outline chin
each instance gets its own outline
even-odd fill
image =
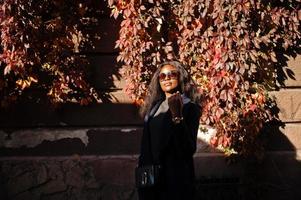
[[[168,87],[167,89],[166,87],[164,91],[167,92],[171,92],[176,88],[172,88]]]

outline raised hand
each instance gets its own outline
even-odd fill
[[[180,118],[182,117],[182,113],[183,103],[181,95],[179,92],[177,92],[173,94],[168,98],[168,102],[169,108],[171,112],[173,118],[177,117]]]

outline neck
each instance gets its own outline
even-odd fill
[[[173,94],[171,93],[165,93],[166,100],[167,99]]]

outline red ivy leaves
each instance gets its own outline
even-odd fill
[[[33,88],[41,90],[50,97],[53,102],[65,102],[69,101],[77,103],[82,103],[83,99],[89,102],[98,100],[97,95],[94,90],[90,87],[85,79],[85,66],[87,66],[87,62],[84,56],[77,55],[80,49],[89,43],[92,36],[85,34],[86,27],[94,26],[97,20],[93,18],[91,7],[91,2],[87,2],[80,0],[70,2],[58,1],[47,1],[8,0],[2,3],[0,9],[0,27],[1,33],[0,60],[2,71],[1,80],[5,80],[6,84],[0,86],[0,92],[1,100],[4,101],[7,96],[19,96],[27,88]],[[2,105],[6,103],[1,102]]]
[[[226,148],[231,148],[241,154],[246,155],[257,151],[256,136],[265,121],[271,119],[269,99],[266,88],[274,87],[273,82],[276,70],[273,64],[278,62],[277,53],[282,48],[286,49],[297,45],[300,40],[300,4],[294,0],[283,2],[277,2],[246,0],[241,1],[231,0],[174,0],[170,1],[164,0],[143,1],[127,0],[110,0],[109,5],[112,9],[112,15],[116,18],[120,13],[123,18],[120,33],[120,39],[115,43],[120,52],[117,60],[123,63],[122,74],[127,83],[126,90],[134,101],[141,101],[147,92],[146,88],[157,65],[168,59],[178,59],[189,67],[187,68],[199,86],[198,90],[205,98],[203,105],[201,121],[216,127],[218,131],[217,137],[212,139],[213,143],[222,145]]]

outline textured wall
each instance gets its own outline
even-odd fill
[[[129,175],[130,170],[134,165],[134,159],[127,158],[125,163],[125,159],[121,157],[112,158],[108,157],[91,157],[83,160],[77,156],[62,158],[51,158],[47,157],[41,158],[32,158],[20,160],[18,159],[1,162],[2,192],[2,199],[18,199],[22,200],[49,199],[55,200],[62,199],[85,199],[89,200],[110,199],[126,200],[135,199],[136,194],[133,186],[129,179],[124,177]]]
[[[137,194],[134,187],[134,167],[136,166],[142,127],[108,127],[104,128],[53,128],[17,130],[9,133],[2,131],[0,135],[2,135],[0,153],[0,191],[1,199],[104,199],[109,200],[113,199],[128,200],[137,199]],[[263,139],[268,141],[269,150],[261,164],[250,160],[243,160],[234,164],[227,164],[223,154],[212,150],[203,141],[198,141],[198,151],[195,157],[195,169],[198,181],[198,193],[199,199],[223,199],[227,198],[236,199],[299,199],[301,195],[299,188],[301,184],[301,157],[300,144],[293,145],[284,134],[280,133],[276,138],[274,134]]]

